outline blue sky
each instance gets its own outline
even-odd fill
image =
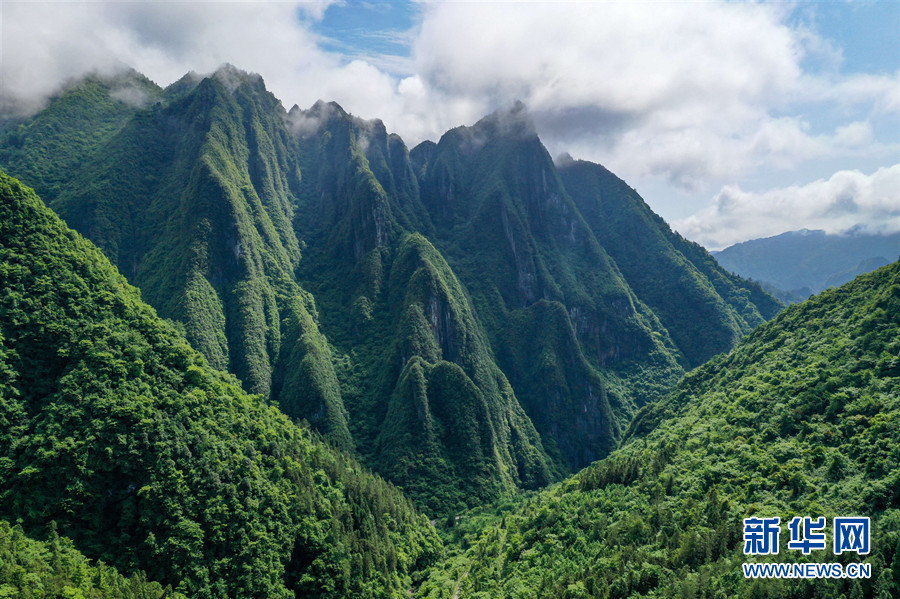
[[[324,50],[355,58],[364,57],[373,61],[382,60],[384,56],[410,59],[412,33],[421,20],[422,12],[420,5],[413,2],[367,2],[354,0],[328,6],[322,19],[312,21],[312,30],[324,37],[319,46]],[[396,71],[396,75],[410,75],[409,69]]]
[[[562,152],[604,164],[638,190],[649,204],[682,234],[711,248],[794,229],[819,227],[835,233],[857,225],[874,232],[900,231],[900,0],[884,2],[539,2],[373,2],[314,0],[307,2],[27,3],[6,0],[0,6],[3,37],[0,106],[34,107],[67,79],[91,70],[114,70],[127,64],[164,86],[190,70],[209,73],[224,61],[260,74],[284,105],[307,107],[318,99],[333,100],[362,118],[379,118],[411,146],[522,99],[528,107],[542,139],[554,157]]]
[[[879,2],[859,2],[837,1],[809,2],[800,4],[793,19],[796,23],[814,28],[825,38],[832,41],[843,53],[843,69],[850,72],[859,71],[874,73],[893,73],[900,67],[900,44],[897,39],[900,34],[900,3],[896,0],[883,0]]]

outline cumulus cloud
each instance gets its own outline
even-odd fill
[[[789,27],[786,6],[733,3],[605,3],[601,5],[539,3],[514,6],[493,4],[438,4],[427,13],[416,47],[417,72],[434,92],[452,98],[469,97],[476,106],[488,106],[512,98],[522,99],[534,112],[538,128],[553,152],[568,150],[599,162],[628,177],[660,176],[685,189],[697,189],[712,180],[743,175],[765,162],[784,168],[824,156],[855,152],[861,144],[838,125],[829,132],[817,131],[797,117],[783,117],[785,112],[801,103],[841,102],[844,106],[876,105],[881,112],[898,111],[899,76],[841,76],[804,72],[803,63],[811,54],[827,55],[828,62],[838,61],[834,48],[809,30]]]
[[[829,233],[841,233],[862,224],[862,228],[872,233],[892,233],[900,231],[900,163],[882,168],[869,175],[856,171],[839,171],[826,180],[820,180],[801,186],[795,186],[758,193],[744,191],[737,185],[724,186],[715,197],[711,205],[691,216],[672,224],[682,234],[712,249],[720,249],[741,241],[768,236],[790,230],[809,229],[822,229]]]
[[[275,81],[287,79],[304,63],[296,58],[305,56],[326,70],[336,60],[326,61],[318,50],[314,37],[298,25],[300,12],[297,6],[284,3],[248,4],[240,3],[149,3],[135,2],[97,3],[43,3],[3,2],[3,43],[2,88],[0,94],[6,107],[29,107],[58,89],[66,80],[90,72],[108,74],[131,66],[162,85],[171,83],[189,71],[210,72],[226,61],[245,69],[266,74]],[[295,54],[289,58],[284,55],[288,48]],[[314,11],[319,4],[310,4]]]
[[[424,3],[416,27],[402,34],[411,49],[411,57],[371,57],[322,49],[335,46],[317,35],[314,26],[332,2],[113,2],[109,3],[21,2],[2,2],[2,68],[0,72],[0,110],[32,110],[67,79],[92,71],[110,73],[129,65],[164,86],[189,71],[210,72],[226,62],[263,76],[269,89],[287,105],[311,106],[317,99],[332,100],[363,119],[379,118],[412,145],[522,100],[528,107],[541,137],[554,156],[564,151],[603,164],[636,186],[664,184],[678,189],[696,204],[727,183],[853,159],[852,166],[892,164],[900,152],[897,121],[900,114],[900,73],[841,73],[841,49],[792,17],[796,8],[790,4],[722,2],[670,3],[646,2],[574,3]],[[652,205],[665,214],[666,200],[648,197]],[[805,179],[828,176],[821,170]],[[123,94],[123,101],[140,101]]]

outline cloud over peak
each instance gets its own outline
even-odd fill
[[[480,118],[519,99],[527,105],[536,130],[553,155],[564,152],[601,163],[638,187],[664,185],[681,191],[648,200],[662,215],[689,214],[678,203],[690,203],[694,212],[719,189],[741,189],[739,182],[786,173],[807,173],[790,180],[827,180],[835,170],[874,169],[897,162],[900,150],[900,70],[845,73],[843,49],[814,28],[815,20],[798,18],[818,7],[754,2],[463,3],[418,3],[415,27],[398,33],[411,50],[409,56],[374,56],[341,50],[315,30],[332,1],[314,2],[189,2],[31,3],[8,1],[1,3],[3,55],[0,73],[0,110],[33,108],[65,80],[91,71],[111,73],[127,64],[164,86],[190,71],[210,72],[226,62],[262,75],[273,94],[288,105],[310,106],[318,98],[337,101],[349,112],[365,118],[382,118],[388,130],[399,133],[410,146]],[[823,164],[837,165],[825,173]]]

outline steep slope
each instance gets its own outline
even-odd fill
[[[375,465],[430,511],[443,512],[486,501],[519,487],[533,488],[550,482],[553,466],[542,447],[540,439],[495,360],[465,290],[441,254],[423,235],[411,233],[410,229],[429,229],[428,216],[418,201],[418,187],[405,146],[396,136],[387,136],[380,122],[366,122],[349,116],[336,104],[318,103],[308,111],[293,109],[289,115],[300,140],[302,170],[306,172],[297,208],[296,227],[307,248],[297,273],[304,286],[314,294],[322,308],[322,328],[344,356],[343,391],[357,448]]]
[[[703,250],[678,238],[635,197],[598,198],[591,184],[570,195],[521,106],[447,133],[438,144],[426,143],[411,151],[379,121],[363,121],[326,102],[287,113],[259,78],[226,65],[208,77],[191,73],[162,91],[131,73],[119,82],[94,78],[69,88],[33,119],[3,134],[0,161],[52,196],[50,204],[70,225],[96,243],[163,318],[173,320],[212,366],[236,374],[245,390],[267,396],[292,418],[301,418],[401,486],[428,512],[457,510],[520,488],[535,488],[602,457],[618,445],[622,432],[639,406],[668,392],[688,366],[729,347],[741,334],[777,308],[763,292],[725,274]],[[654,288],[638,265],[651,263],[665,289]],[[628,218],[607,219],[603,209]]]
[[[113,77],[90,76],[73,82],[50,101],[47,107],[32,118],[23,123],[7,122],[0,133],[0,163],[7,172],[24,180],[33,181],[36,190],[47,203],[53,202],[84,164],[127,124],[138,110],[157,101],[162,94],[162,89],[135,71],[128,71]]]
[[[102,563],[93,564],[75,549],[70,540],[53,533],[47,541],[43,542],[28,538],[19,526],[12,526],[4,520],[0,521],[0,597],[60,597],[102,599],[184,599],[184,595],[172,592],[170,588],[165,589],[157,583],[148,581],[140,572],[127,579],[113,569]]]
[[[647,407],[638,415],[622,448],[565,482],[491,516],[472,514],[472,528],[462,519],[457,553],[418,590],[421,597],[869,597],[887,599],[900,593],[900,318],[900,263],[895,263],[791,308],[747,336],[733,351],[690,373],[665,400]],[[832,517],[865,515],[872,518],[871,555],[813,551],[808,557],[787,548],[789,521],[795,516],[827,517],[830,547]],[[872,568],[870,579],[794,580],[750,580],[743,577],[742,562],[867,562]],[[781,553],[769,557],[743,556],[742,519],[756,515],[782,518]]]
[[[41,534],[51,522],[87,556],[101,559],[126,575],[142,569],[149,577],[196,597],[406,597],[413,573],[435,558],[440,544],[428,523],[398,491],[284,417],[277,409],[242,391],[233,376],[213,370],[172,326],[159,319],[92,244],[66,227],[28,188],[0,173],[0,517],[21,523],[27,532]]]
[[[455,509],[521,486],[534,487],[549,483],[553,467],[530,420],[522,411],[488,349],[466,295],[440,255],[423,238],[405,239],[409,231],[428,231],[427,214],[418,199],[418,183],[401,139],[387,134],[382,125],[348,117],[338,106],[319,103],[308,111],[285,112],[259,78],[226,66],[208,78],[190,74],[164,91],[158,104],[135,111],[128,122],[85,155],[81,169],[73,171],[52,205],[70,224],[97,243],[163,316],[184,324],[187,339],[216,367],[230,369],[247,390],[267,395],[290,416],[305,418],[341,447],[355,447],[366,461],[397,482],[414,488],[413,497],[428,509]],[[462,380],[469,390],[458,398],[465,404],[423,424],[423,431],[436,443],[412,446],[397,444],[408,432],[385,426],[387,415],[402,399],[393,392],[401,377],[401,350],[422,341],[410,314],[431,315],[432,309],[446,310],[447,344],[459,343],[453,354],[430,354],[432,367],[444,359],[463,368],[451,378],[435,376],[433,395],[453,402],[452,387]],[[431,288],[407,294],[414,281],[387,274],[402,246],[421,259],[402,276],[424,280],[433,275]],[[473,426],[483,433],[481,458],[469,458],[452,435]],[[326,308],[321,315],[294,275],[301,258],[299,235],[308,251],[300,272]],[[347,355],[336,360],[316,321],[321,317],[331,324],[328,333]],[[42,117],[51,123],[70,94],[63,94]],[[343,393],[350,393],[353,433],[347,423]],[[472,405],[483,422],[466,423]],[[345,371],[340,385],[334,369],[335,360]]]
[[[292,228],[293,196],[300,182],[283,108],[259,78],[226,66],[209,78],[189,75],[169,88],[158,103],[133,113],[127,122],[88,149],[50,204],[70,225],[95,242],[164,317],[183,323],[190,343],[205,355],[212,366],[235,373],[248,391],[271,396],[290,416],[306,418],[342,447],[353,447],[327,343],[317,329],[313,299],[299,288],[292,274],[301,254]],[[81,86],[57,99],[29,125],[26,149],[45,138],[39,124],[56,131],[69,122],[94,123],[94,113],[122,103],[98,83],[87,81],[93,109],[78,117],[76,109],[61,110],[82,97]],[[40,187],[56,184],[33,172],[24,167],[25,181]],[[82,131],[64,136],[57,144],[71,152]],[[27,156],[15,155],[9,165],[26,163]],[[54,152],[36,164],[53,163],[58,153]]]
[[[579,468],[604,455],[617,444],[619,427],[626,425],[637,406],[664,393],[681,373],[669,336],[654,314],[633,294],[613,260],[600,245],[562,185],[552,161],[534,131],[523,105],[494,114],[469,127],[460,127],[445,134],[437,145],[425,144],[414,150],[411,157],[421,178],[422,199],[435,229],[435,242],[471,294],[476,309],[487,330],[499,362],[530,417],[550,447],[569,468]]]
[[[559,165],[559,172],[566,189],[600,243],[615,261],[631,288],[659,317],[683,357],[686,368],[696,367],[715,355],[729,350],[744,334],[777,314],[781,307],[756,284],[741,279],[717,267],[706,251],[674,233],[664,221],[650,209],[634,189],[603,167],[589,162],[563,159]]]
[[[852,231],[839,235],[826,233],[820,230],[789,231],[773,237],[752,240],[734,245],[713,254],[722,266],[732,272],[769,284],[782,291],[802,295],[802,299],[832,286],[840,285],[859,275],[895,260],[900,256],[900,233],[888,235],[872,235],[859,231]]]

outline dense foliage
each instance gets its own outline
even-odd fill
[[[357,463],[290,422],[276,408],[242,391],[234,377],[213,370],[172,326],[159,319],[94,246],[69,229],[29,190],[13,179],[0,174],[0,517],[21,522],[25,531],[42,536],[51,522],[86,555],[106,562],[124,574],[140,571],[193,597],[405,597],[413,574],[438,556],[441,545],[430,525],[395,488],[364,471]]]
[[[418,192],[408,155],[399,138],[387,136],[381,123],[356,120],[335,105],[318,104],[308,111],[291,110],[293,122],[315,123],[299,133],[303,170],[313,175],[305,177],[298,206],[297,229],[307,242],[306,256],[298,271],[302,284],[316,296],[322,308],[322,328],[345,357],[343,394],[357,448],[430,513],[445,513],[492,500],[519,487],[532,488],[550,483],[552,466],[536,430],[516,399],[509,382],[497,364],[466,291],[440,252],[421,234],[409,233],[405,227],[429,222],[427,216],[410,198]]]
[[[679,238],[631,189],[613,177],[593,184],[571,175],[565,164],[555,165],[539,139],[523,105],[489,115],[471,127],[459,127],[446,133],[437,144],[425,143],[411,152],[420,179],[421,195],[435,230],[435,242],[470,292],[500,364],[549,451],[565,468],[578,469],[605,455],[618,442],[619,427],[625,428],[638,407],[663,396],[683,373],[682,366],[694,366],[717,352],[726,351],[751,327],[776,314],[780,306],[757,286],[727,275],[702,249]],[[579,161],[590,173],[606,171],[597,165]]]
[[[50,101],[46,108],[30,119],[4,123],[4,129],[0,135],[0,163],[7,172],[15,173],[20,179],[30,181],[40,196],[48,203],[53,202],[96,152],[102,151],[106,144],[129,123],[138,106],[156,101],[162,92],[160,88],[141,75],[132,70],[111,78],[92,76],[73,82]]]
[[[566,187],[597,238],[614,259],[631,287],[657,314],[677,347],[687,367],[696,367],[715,355],[729,350],[743,334],[777,314],[782,307],[758,287],[717,267],[706,251],[672,231],[626,183],[601,166],[584,161],[564,160],[559,169]]]
[[[419,590],[420,597],[700,597],[893,598],[900,592],[900,262],[790,308],[770,323],[758,327],[731,352],[688,374],[669,397],[640,411],[622,448],[565,482],[498,510],[474,512],[449,531],[454,553]],[[788,530],[782,526],[781,553],[773,557],[743,556],[742,519],[753,516],[780,516],[785,523],[795,516],[871,516],[873,552],[867,556],[814,552],[805,559],[800,552],[786,550]],[[740,564],[749,561],[806,561],[847,562],[864,561],[872,565],[871,579],[745,580]]]
[[[670,388],[681,373],[668,336],[657,320],[631,291],[605,250],[600,246],[566,192],[546,150],[537,137],[523,105],[488,116],[471,127],[459,127],[446,133],[433,149],[425,145],[427,157],[418,148],[412,151],[421,173],[422,198],[435,228],[435,242],[466,286],[489,335],[498,360],[551,454],[567,469],[583,467],[617,445],[620,433],[637,407],[653,397],[646,391]],[[647,379],[625,382],[631,368]]]
[[[293,163],[292,139],[285,127],[282,107],[265,89],[261,79],[227,67],[207,79],[189,75],[153,97],[159,101],[140,106],[116,100],[116,92],[124,83],[88,80],[74,86],[21,128],[22,148],[7,147],[5,164],[11,174],[36,187],[54,191],[48,204],[71,226],[96,243],[163,316],[183,323],[187,338],[215,368],[227,369],[238,377],[247,391],[271,396],[290,416],[306,418],[341,447],[352,447],[328,346],[316,326],[314,301],[297,286],[292,273],[301,255],[291,224],[293,193],[300,181]]]
[[[50,195],[48,203],[68,224],[94,242],[163,317],[173,320],[212,366],[235,374],[244,390],[266,396],[292,418],[304,419],[331,441],[399,485],[428,513],[441,515],[558,479],[614,450],[636,409],[670,390],[686,368],[732,346],[739,336],[780,308],[756,286],[727,275],[704,251],[678,238],[621,182],[597,192],[589,185],[572,192],[535,133],[523,106],[497,113],[410,151],[378,121],[363,121],[326,102],[286,111],[258,77],[227,65],[208,76],[189,74],[163,91],[135,73],[75,82],[31,119],[0,131],[0,167]],[[620,239],[602,228],[607,220],[629,230]],[[642,246],[639,238],[662,240]]]
[[[20,526],[12,526],[4,520],[0,520],[0,597],[7,598],[35,599],[60,597],[68,599],[184,599],[184,595],[172,592],[170,587],[165,589],[158,583],[147,581],[143,573],[137,573],[126,579],[114,569],[102,563],[93,564],[74,548],[71,540],[58,536],[54,529],[48,541],[42,542],[28,538]]]

